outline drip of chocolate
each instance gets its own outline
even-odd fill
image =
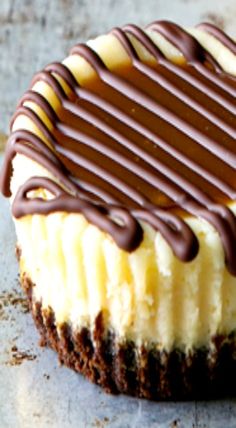
[[[51,64],[35,76],[32,86],[41,79],[52,88],[60,101],[62,107],[56,112],[42,95],[30,89],[21,100],[11,123],[20,115],[26,115],[38,128],[48,142],[47,146],[39,137],[27,131],[12,132],[8,144],[1,177],[1,190],[6,196],[10,196],[10,180],[12,173],[12,161],[17,152],[34,160],[48,170],[53,178],[31,177],[18,191],[13,202],[13,214],[16,218],[35,213],[46,214],[57,211],[80,212],[92,223],[111,235],[119,247],[127,251],[132,251],[138,247],[143,237],[142,222],[147,223],[160,232],[172,248],[176,256],[185,261],[193,260],[198,251],[198,240],[184,219],[190,214],[209,221],[220,235],[229,271],[236,276],[236,223],[234,215],[226,206],[227,202],[236,198],[236,185],[233,180],[236,164],[235,127],[235,103],[236,87],[234,78],[224,72],[209,53],[190,35],[177,25],[166,21],[158,21],[149,25],[148,29],[159,33],[175,46],[183,55],[185,62],[181,66],[169,61],[146,33],[136,26],[132,25],[113,29],[111,33],[122,45],[130,60],[129,64],[110,71],[99,56],[87,45],[79,44],[72,49],[71,54],[82,56],[96,72],[96,77],[81,87],[65,65],[58,63]],[[202,24],[201,29],[210,33],[234,53],[235,44],[221,32],[208,24]],[[53,125],[53,130],[49,131],[45,124],[34,111],[24,104],[28,100],[41,107]],[[131,38],[136,39],[154,59],[150,62],[142,62],[131,42]],[[49,191],[54,197],[49,200],[28,197],[29,191],[42,188]],[[67,95],[58,81],[58,76],[65,81],[70,91]]]

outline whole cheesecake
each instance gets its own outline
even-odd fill
[[[130,24],[86,43],[76,45],[62,63],[52,63],[34,77],[30,88],[21,99],[13,117],[1,177],[1,190],[4,195],[10,197],[18,241],[17,245],[22,285],[28,296],[32,313],[43,342],[57,351],[61,362],[81,373],[110,392],[120,392],[152,399],[172,399],[213,397],[236,393],[236,110],[236,45],[228,36],[211,24],[204,23],[190,29],[184,29],[171,22],[157,21],[142,29]]]

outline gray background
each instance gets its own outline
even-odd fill
[[[50,350],[37,348],[38,337],[30,317],[26,312],[25,302],[19,290],[16,262],[14,256],[15,236],[7,202],[1,196],[0,201],[0,428],[61,428],[74,427],[155,428],[236,428],[236,401],[231,399],[214,402],[164,403],[153,403],[122,396],[114,397],[106,395],[98,388],[67,369],[58,367],[56,355]],[[174,20],[186,25],[192,25],[203,20],[212,21],[236,37],[236,0],[87,0],[0,0],[0,133],[7,134],[9,119],[21,94],[26,90],[33,74],[49,62],[62,59],[70,47],[76,42],[90,38],[115,26],[130,22],[145,24],[155,19],[166,18]]]

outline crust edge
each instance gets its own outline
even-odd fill
[[[57,352],[60,363],[84,375],[87,379],[103,388],[106,392],[114,394],[121,393],[152,400],[173,400],[212,399],[236,395],[236,334],[220,335],[213,337],[209,348],[196,349],[187,354],[177,349],[170,352],[156,350],[154,346],[137,348],[134,342],[129,341],[122,343],[117,342],[115,334],[105,329],[102,313],[97,316],[92,334],[88,328],[83,328],[79,331],[74,332],[69,324],[65,323],[59,327],[56,326],[54,311],[50,308],[44,309],[41,302],[34,301],[33,294],[34,285],[29,277],[24,274],[21,278],[21,284],[28,298],[31,312],[36,326],[40,334],[40,345],[49,347]]]

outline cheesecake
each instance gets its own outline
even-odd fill
[[[21,284],[28,297],[32,314],[41,336],[41,342],[57,351],[61,362],[80,373],[109,392],[127,394],[154,400],[202,398],[236,394],[236,145],[236,44],[229,36],[211,24],[203,23],[193,28],[183,28],[170,21],[155,21],[143,29],[130,24],[75,46],[64,61],[51,63],[34,76],[29,89],[20,100],[10,125],[11,130],[6,149],[0,184],[2,193],[9,198],[16,231]]]

